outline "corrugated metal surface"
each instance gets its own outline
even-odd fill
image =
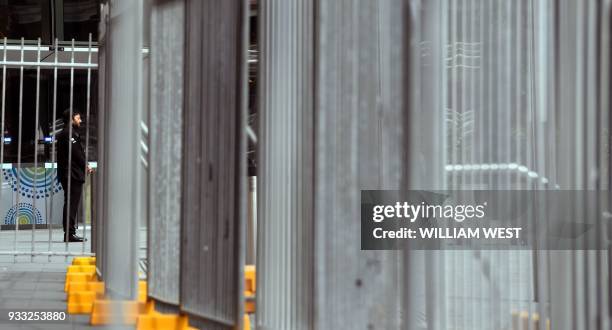
[[[314,254],[313,235],[313,178],[314,70],[314,3],[293,0],[289,1],[260,1],[259,6],[259,41],[259,123],[258,197],[257,268],[257,329],[307,329],[312,327],[313,309],[313,275],[312,271]]]
[[[446,76],[443,39],[448,32],[447,17],[446,11],[450,1],[418,1],[410,1],[408,23],[409,37],[409,67],[405,70],[409,71],[409,87],[406,93],[409,99],[408,119],[405,125],[408,151],[404,168],[407,174],[403,179],[402,187],[409,189],[443,189],[445,181],[444,170],[445,158],[445,144],[444,97],[445,87],[444,80]],[[445,276],[441,269],[441,263],[445,256],[437,251],[406,251],[403,257],[402,294],[402,328],[407,329],[444,329],[449,325],[445,323],[445,314],[440,312],[446,305],[446,301],[439,298],[444,289],[439,280]]]
[[[609,189],[609,98],[610,1],[553,1],[549,0],[497,1],[474,0],[470,1],[411,1],[411,60],[410,157],[409,188],[554,190],[559,189]],[[511,311],[522,311],[541,320],[520,329],[547,329],[545,320],[550,319],[552,329],[604,329],[609,327],[609,297],[602,292],[609,292],[608,251],[434,251],[425,253],[409,253],[405,261],[406,285],[404,292],[407,328],[454,329],[483,329],[514,328]],[[592,217],[587,211],[576,206],[574,210]],[[536,221],[532,216],[521,221]]]
[[[152,6],[151,27],[150,70],[151,83],[150,88],[150,121],[149,133],[150,137],[149,160],[149,204],[150,208],[148,258],[149,262],[148,283],[149,296],[169,304],[179,305],[180,252],[181,168],[183,125],[183,74],[184,66],[183,57],[185,28],[184,23],[184,0],[176,1],[154,1]]]
[[[188,0],[186,4],[186,27],[185,126],[183,182],[183,206],[181,260],[181,309],[189,314],[195,325],[208,329],[226,329],[241,325],[244,252],[243,238],[245,225],[246,179],[245,119],[246,109],[246,4],[242,1],[212,1]]]
[[[536,15],[547,24],[540,26],[542,40],[548,43],[540,51],[543,56],[537,64],[546,68],[546,76],[541,77],[538,87],[546,97],[539,103],[540,127],[548,129],[546,135],[537,135],[541,153],[547,152],[550,156],[543,159],[549,161],[546,168],[563,189],[610,190],[610,184],[610,88],[610,34],[612,30],[610,1],[591,1],[579,2],[565,0],[561,1],[548,1],[536,8]],[[550,285],[544,288],[545,298],[551,302],[550,316],[552,321],[551,328],[564,330],[575,329],[607,329],[611,326],[610,285],[610,249],[594,251],[553,251],[541,259],[549,264],[538,278]],[[590,219],[600,219],[600,215],[590,214],[590,210],[573,206],[577,215]],[[609,240],[610,231],[602,230],[602,241]],[[602,222],[597,223],[599,229],[607,222],[605,216]],[[555,16],[551,17],[547,13],[551,8],[555,10]]]
[[[106,147],[104,136],[106,129],[106,110],[107,98],[106,94],[110,83],[106,76],[107,64],[107,54],[110,41],[108,35],[109,31],[109,27],[107,23],[109,19],[108,4],[104,2],[101,6],[101,16],[99,29],[100,33],[98,43],[99,47],[98,51],[99,71],[98,97],[99,107],[102,111],[99,111],[97,136],[98,146],[98,163],[99,165],[96,176],[97,181],[95,186],[97,190],[95,194],[97,210],[96,223],[91,225],[96,227],[92,229],[92,234],[96,235],[95,244],[92,251],[96,253],[96,267],[98,271],[98,275],[103,279],[105,260],[104,245],[107,238],[104,222],[106,215],[104,204],[106,185],[105,175],[106,177],[105,162],[103,155]]]
[[[401,289],[399,253],[391,251],[360,251],[360,189],[399,189],[404,177],[406,144],[405,118],[408,102],[408,1],[398,0],[370,1],[348,1],[320,0],[317,9],[316,78],[315,181],[315,274],[316,292],[314,329],[345,329],[357,326],[367,329],[396,329],[400,327],[399,300]]]
[[[343,329],[357,325],[367,328],[396,328],[400,326],[399,305],[399,255],[394,252],[360,252],[359,206],[361,189],[398,189],[403,176],[404,146],[403,115],[406,109],[407,25],[407,1],[329,1],[312,3],[297,1],[260,1],[260,66],[259,85],[260,133],[258,244],[257,327],[264,329]]]
[[[259,1],[259,38],[260,61],[258,81],[259,121],[258,199],[257,268],[257,311],[256,320],[258,329],[312,329],[313,309],[313,260],[314,256],[313,227],[313,184],[314,162],[313,148],[314,102],[314,2],[292,0],[288,1]]]

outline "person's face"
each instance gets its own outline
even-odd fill
[[[76,127],[80,127],[82,121],[81,118],[80,114],[77,114],[73,116],[73,125]]]

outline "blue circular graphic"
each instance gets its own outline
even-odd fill
[[[17,168],[5,169],[2,170],[4,181],[10,184],[13,191],[19,190],[19,193],[24,197],[39,199],[47,197],[62,190],[62,188],[58,178],[56,169],[49,169],[40,167],[38,168],[31,167],[33,168],[23,168],[19,171]],[[17,181],[19,178],[19,186]]]
[[[41,214],[39,210],[33,207],[33,205],[29,203],[20,203],[17,205],[13,205],[6,214],[4,220],[4,224],[10,224],[14,225],[17,217],[19,220],[19,224],[44,224],[43,219]]]

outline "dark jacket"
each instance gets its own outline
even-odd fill
[[[66,127],[56,136],[57,146],[58,177],[61,182],[66,183],[68,179],[68,173],[71,172],[71,182],[81,183],[85,182],[86,165],[85,153],[81,141],[80,135],[74,127],[72,129],[72,139],[68,139],[69,133],[69,127]],[[71,166],[69,166],[69,153],[70,147],[72,153],[71,160]]]

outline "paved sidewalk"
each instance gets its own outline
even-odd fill
[[[0,255],[0,330],[25,329],[57,330],[72,329],[134,329],[134,327],[93,327],[88,325],[89,315],[67,315],[68,321],[47,321],[34,323],[22,321],[7,321],[8,312],[27,311],[25,312],[44,311],[66,312],[66,295],[64,291],[65,277],[67,266],[71,264],[73,257],[40,255],[32,257],[31,255]],[[35,231],[34,251],[49,251],[49,231],[45,229]],[[31,230],[18,231],[17,240],[17,251],[32,251]],[[14,251],[14,231],[0,231],[0,251]],[[63,231],[59,229],[52,230],[51,251],[66,251],[66,245],[62,240]],[[67,251],[78,252],[83,251],[83,245],[79,243],[69,243]],[[85,243],[85,252],[90,252],[90,241]],[[82,228],[78,233],[82,236]],[[86,236],[90,237],[89,231]]]

